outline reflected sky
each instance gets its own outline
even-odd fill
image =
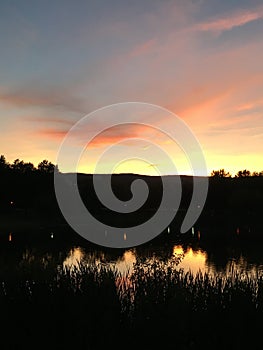
[[[87,243],[83,244],[60,241],[56,232],[52,240],[50,232],[40,241],[35,234],[29,235],[23,242],[22,235],[10,231],[0,235],[0,272],[8,273],[11,276],[13,270],[22,264],[23,266],[35,263],[44,265],[61,266],[69,268],[77,268],[80,261],[87,265],[96,264],[103,264],[115,269],[122,275],[132,272],[134,263],[143,258],[150,263],[157,260],[168,262],[172,261],[176,257],[181,256],[177,265],[172,265],[177,269],[183,269],[185,272],[190,271],[195,275],[198,271],[211,273],[230,274],[236,271],[240,273],[247,273],[254,275],[258,272],[263,270],[263,260],[261,242],[252,241],[246,242],[237,241],[227,244],[224,240],[213,242],[208,242],[200,240],[190,243],[180,243],[175,241],[165,242],[155,244],[149,243],[149,244],[129,249],[109,249],[101,247],[97,247]]]
[[[182,259],[177,266],[178,269],[183,269],[186,271],[190,271],[195,274],[199,271],[203,272],[208,271],[207,261],[207,254],[203,251],[201,249],[196,251],[189,247],[185,252],[184,248],[180,245],[176,245],[173,247],[171,259],[175,256],[182,255]],[[108,262],[111,266],[116,268],[121,274],[125,274],[132,271],[133,265],[136,261],[136,249],[132,249],[124,252],[124,254],[115,262]],[[66,259],[64,260],[63,265],[69,268],[73,267],[77,267],[80,261],[91,262],[92,259],[85,254],[84,250],[80,247],[76,247],[70,251]],[[100,263],[98,258],[95,263]],[[148,259],[151,261],[151,258]]]
[[[100,258],[95,258],[88,254],[86,254],[84,250],[80,247],[76,247],[71,249],[68,255],[64,261],[63,266],[71,269],[77,268],[80,262],[100,264],[105,262],[113,268],[117,268],[115,269],[123,275],[131,271],[132,271],[133,265],[136,261],[136,255],[134,250],[126,250],[123,255],[118,258],[117,261],[106,261],[105,256],[102,254]]]
[[[181,256],[181,258],[176,266],[176,269],[182,269],[186,272],[191,271],[194,275],[200,271],[213,274],[214,273],[224,273],[227,275],[237,271],[241,273],[246,272],[250,274],[255,275],[258,270],[263,270],[263,264],[253,264],[248,262],[245,257],[241,255],[238,259],[232,258],[229,259],[225,267],[219,267],[209,261],[207,252],[201,248],[197,249],[193,249],[192,247],[184,247],[181,245],[174,245],[172,249],[172,253],[168,261],[173,259],[173,257]],[[137,257],[136,248],[127,250],[115,260],[109,260],[103,253],[100,255],[95,255],[89,252],[85,252],[84,248],[76,247],[71,249],[63,262],[63,266],[69,268],[77,268],[80,261],[90,264],[96,264],[105,263],[118,271],[122,275],[132,272],[134,263],[136,263]],[[147,261],[152,262],[157,256],[155,254],[147,257]]]
[[[207,256],[206,252],[205,252],[200,249],[196,251],[197,250],[194,251],[190,246],[185,252],[181,245],[175,245],[173,249],[173,254],[177,255],[180,254],[184,254],[183,258],[179,264],[178,263],[178,268],[182,268],[186,271],[190,271],[195,274],[199,271],[206,272],[208,269],[206,261],[207,261]]]
[[[80,246],[75,248],[71,249],[68,255],[64,261],[63,264],[64,267],[72,268],[73,267],[77,267],[79,263],[83,258],[84,260],[84,253]]]

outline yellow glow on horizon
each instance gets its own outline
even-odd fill
[[[103,170],[103,173],[117,173],[115,174],[122,173],[133,173],[149,175],[160,175],[158,171],[158,164],[150,164],[142,160],[138,159],[130,159],[132,160],[127,160],[120,163],[116,165],[117,164],[110,164],[112,163],[105,164],[105,170]],[[91,164],[87,165],[82,163],[81,162],[77,170],[78,172],[87,173],[94,173],[96,169],[96,164]]]
[[[130,160],[120,164],[116,167],[113,166],[113,170],[114,171],[110,172],[106,170],[102,172],[107,174],[112,173],[118,174],[125,173],[130,173],[146,175],[152,176],[169,175],[174,175],[175,173],[170,170],[168,166],[166,169],[166,167],[157,163],[150,164],[142,161],[136,160]],[[91,174],[95,172],[96,167],[91,165],[87,166],[83,165],[78,167],[77,171],[81,173],[86,173]],[[183,170],[181,166],[181,171],[178,172],[178,174],[185,175],[192,175],[192,172],[188,169]],[[158,171],[158,167],[159,169],[161,171]],[[201,175],[206,175],[205,173]]]
[[[240,170],[248,169],[252,174],[255,170],[259,172],[263,170],[262,153],[263,149],[260,143],[260,136],[256,135],[253,139],[256,145],[247,144],[247,149],[239,150],[238,145],[244,145],[243,136],[236,134],[232,137],[231,134],[216,137],[208,136],[201,131],[207,129],[203,122],[199,124],[195,122],[194,129],[203,151],[207,166],[207,173],[202,175],[210,175],[213,170],[218,170],[223,168],[233,176]],[[48,141],[41,141],[43,145],[33,145],[33,141],[28,146],[25,141],[21,142],[19,153],[14,151],[13,146],[16,141],[8,142],[3,143],[2,154],[5,156],[7,161],[12,164],[14,160],[18,158],[23,161],[33,163],[36,167],[44,158],[55,164],[59,147],[59,143],[56,145]],[[137,160],[131,160],[123,163],[114,169],[114,173],[136,173],[148,175],[158,175],[158,166],[160,166],[160,172],[171,175],[175,174],[168,167],[163,160],[155,159],[156,166],[151,166],[145,162]],[[173,160],[179,174],[184,175],[192,175],[191,167],[185,154],[168,142],[159,143],[163,150],[169,154]],[[94,173],[97,159],[96,160],[96,149],[94,153],[88,154],[86,161],[79,164],[78,171],[84,173]],[[70,172],[74,171],[70,166],[70,158],[69,163],[64,169],[59,165],[61,172]],[[109,173],[106,170],[111,164],[111,159],[107,159],[108,164],[105,164],[105,173]],[[144,151],[149,151],[150,147],[146,147]],[[234,139],[234,149],[231,147]]]
[[[240,170],[248,169],[252,174],[255,170],[259,172],[263,170],[262,155],[256,154],[228,154],[230,155],[222,154],[215,154],[210,151],[208,152],[204,152],[207,166],[207,173],[202,173],[203,176],[207,175],[209,176],[213,170],[218,170],[223,168],[233,176]],[[168,167],[166,169],[165,164],[157,163],[152,165],[139,160],[130,160],[122,163],[114,169],[114,173],[134,173],[154,176],[159,175],[158,170],[158,165],[163,173],[173,175],[173,174]],[[30,162],[37,166],[43,159],[47,159],[55,164],[56,157],[51,154],[43,155],[42,156],[22,157],[24,156],[16,157],[25,162]],[[193,175],[193,172],[185,160],[177,158],[175,162],[179,175]],[[96,165],[93,159],[87,164],[80,164],[77,170],[78,172],[91,174],[94,173]],[[69,166],[66,168],[59,168],[63,172],[70,172],[74,170]],[[16,158],[11,159],[7,157],[7,162],[12,163]],[[105,173],[109,173],[106,170]]]
[[[226,156],[216,155],[209,152],[207,155],[206,160],[208,167],[208,175],[214,170],[224,169],[230,173],[234,177],[239,170],[247,169],[252,173],[255,171],[261,172],[263,169],[262,155],[254,154],[250,154],[244,155],[246,154],[239,155],[235,154]]]
[[[128,160],[121,163],[114,169],[114,173],[135,173],[151,175],[160,175],[158,171],[158,164],[150,164],[141,160],[135,160],[137,159],[133,160]]]

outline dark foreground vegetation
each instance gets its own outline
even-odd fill
[[[133,271],[123,276],[107,265],[99,264],[87,265],[83,262],[74,268],[55,267],[48,264],[35,264],[20,266],[10,275],[10,270],[6,275],[2,269],[0,278],[1,338],[1,349],[70,349],[74,348],[91,349],[139,349],[162,348],[185,349],[243,349],[247,347],[254,348],[261,342],[263,307],[263,275],[259,273],[252,276],[233,272],[230,276],[201,274],[194,275],[175,269],[178,259],[169,262],[137,260]]]

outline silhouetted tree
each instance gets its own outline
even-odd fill
[[[4,171],[8,169],[10,165],[9,164],[6,160],[5,156],[3,155],[1,155],[0,158],[0,171]]]
[[[29,162],[25,162],[22,160],[16,159],[11,166],[12,169],[19,173],[24,174],[28,174],[36,170],[33,163]]]
[[[251,176],[251,174],[249,170],[245,169],[246,170],[242,170],[238,171],[238,173],[234,176],[236,177],[240,177],[238,178],[243,177],[247,177]]]
[[[225,169],[221,169],[219,170],[213,170],[211,173],[211,177],[220,178],[227,178],[231,177],[231,174],[230,173],[225,171]]]
[[[23,169],[23,173],[30,173],[36,170],[36,169],[33,163],[29,162],[25,163],[24,164]]]
[[[38,164],[38,170],[42,173],[53,173],[55,169],[55,165],[50,162],[49,161],[45,159],[46,160],[44,160]]]
[[[24,163],[23,161],[19,159],[15,159],[11,166],[12,169],[18,172],[22,172],[21,173],[23,172]]]
[[[254,171],[252,174],[252,176],[256,177],[263,176],[263,171],[258,172]]]

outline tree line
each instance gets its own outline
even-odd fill
[[[224,169],[220,169],[218,170],[213,170],[211,173],[211,177],[218,178],[230,178],[234,177],[237,178],[254,177],[258,177],[263,176],[263,171],[257,172],[256,171],[252,172],[246,169],[238,171],[233,177],[229,172],[228,172]]]
[[[4,155],[0,155],[0,172],[9,172],[11,171],[20,174],[28,174],[36,172],[43,174],[49,174],[54,173],[55,170],[58,170],[57,166],[52,163],[46,159],[42,160],[37,166],[30,162],[23,162],[25,161],[19,159],[15,159],[12,163],[7,162],[7,161]]]
[[[32,162],[25,162],[19,159],[15,159],[12,164],[7,161],[4,155],[0,155],[0,172],[13,171],[17,173],[24,174],[32,173],[37,172],[45,174],[50,174],[55,172],[53,171],[58,171],[58,167],[51,162],[46,159],[42,160],[36,167]],[[234,176],[224,169],[223,168],[218,170],[213,170],[210,175],[211,177],[216,178],[230,178],[235,177],[233,178],[255,177],[263,177],[263,170],[259,172],[252,172],[246,169],[238,171]]]
[[[11,212],[21,213],[18,215],[23,215],[28,216],[30,212],[42,212],[51,215],[57,215],[58,209],[55,196],[54,187],[53,175],[55,171],[58,171],[58,167],[47,159],[42,160],[36,166],[31,162],[27,162],[16,158],[14,161],[9,163],[6,159],[4,155],[0,155],[0,173],[1,185],[0,208],[0,212]]]

